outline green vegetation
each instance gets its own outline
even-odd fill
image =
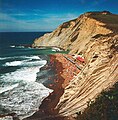
[[[103,14],[93,14],[89,16],[91,17],[106,24],[105,26],[110,29],[114,31],[114,32],[118,31],[118,15],[110,14],[105,14],[107,15]]]
[[[96,98],[95,102],[94,102],[90,104],[88,102],[88,107],[82,114],[78,114],[77,120],[118,120],[118,83],[117,83],[108,91],[104,91],[101,93],[102,94],[97,97],[99,98]]]
[[[95,15],[91,15],[92,18],[96,19],[105,23],[114,24],[118,24],[118,15],[112,15],[114,14],[109,15],[99,14]]]

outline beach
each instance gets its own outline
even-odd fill
[[[48,79],[49,83],[44,85],[49,88],[54,90],[48,97],[44,99],[38,111],[32,116],[28,118],[23,119],[25,120],[56,120],[73,120],[73,118],[69,117],[60,116],[58,113],[58,109],[55,109],[59,101],[61,96],[63,95],[64,91],[64,89],[75,76],[75,75],[79,73],[80,71],[74,64],[67,59],[66,58],[66,57],[69,58],[69,59],[73,57],[71,55],[63,54],[52,54],[54,55],[49,55],[50,59],[50,61],[47,66],[46,64],[43,68],[43,70],[48,69],[53,69],[55,74],[54,77],[51,78],[50,76]]]

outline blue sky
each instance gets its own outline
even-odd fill
[[[85,12],[92,11],[100,11],[107,10],[113,13],[118,14],[118,1],[116,0],[0,0],[0,32],[4,32],[5,31],[10,32],[17,31],[15,32],[28,31],[51,31],[55,29],[61,24],[66,21],[76,18],[81,14]]]

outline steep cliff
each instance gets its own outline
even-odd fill
[[[96,13],[89,12],[91,13],[86,13],[82,15],[76,19],[66,22],[59,26],[56,30],[51,33],[48,33],[41,37],[35,40],[32,46],[34,47],[39,46],[57,46],[65,49],[69,49],[72,51],[69,53],[74,53],[82,51],[86,45],[91,39],[93,37],[98,34],[105,35],[112,33],[112,30],[108,29],[110,28],[105,27],[106,25],[106,23],[104,22],[109,21],[109,22],[111,21],[106,19],[112,16],[112,19],[116,19],[117,16],[109,13],[105,14],[102,13],[104,12],[94,12]],[[100,19],[99,18],[101,17],[101,19],[99,20],[96,19]],[[103,20],[102,22],[101,20],[102,18]],[[108,24],[111,25],[112,23]],[[116,26],[115,24],[114,26]],[[78,49],[79,47],[79,51]],[[116,21],[117,23],[117,20]]]
[[[106,89],[110,87],[115,83],[118,81],[118,35],[115,35],[111,37],[101,37],[97,39],[95,39],[89,42],[86,46],[84,51],[83,52],[86,59],[86,64],[85,66],[77,76],[75,79],[71,80],[70,84],[65,88],[65,91],[59,102],[57,107],[60,109],[59,113],[66,116],[74,114],[77,112],[82,111],[87,107],[88,102],[92,101],[97,95],[101,93],[101,91]]]
[[[92,12],[86,13],[82,15],[78,18],[62,24],[56,30],[51,33],[46,34],[42,37],[35,40],[33,46],[33,47],[40,46],[56,46],[61,47],[65,49],[70,49],[70,54],[83,54],[85,61],[86,64],[79,74],[75,78],[70,81],[70,83],[65,89],[64,93],[61,98],[57,106],[58,109],[60,114],[66,116],[75,114],[76,112],[83,111],[87,106],[88,102],[90,102],[95,99],[97,95],[101,93],[101,91],[102,91],[110,87],[115,83],[118,81],[118,15],[111,14],[110,12],[105,11],[103,12]]]

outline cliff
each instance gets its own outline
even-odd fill
[[[85,60],[85,65],[83,69],[81,71],[75,78],[71,80],[69,84],[65,89],[64,93],[61,98],[56,108],[58,108],[60,114],[65,116],[72,115],[80,111],[84,111],[84,110],[87,106],[88,102],[90,102],[96,98],[98,94],[100,94],[102,91],[107,89],[111,87],[117,82],[118,82],[118,72],[117,74],[118,68],[118,15],[111,14],[110,12],[105,11],[103,12],[89,12],[82,15],[76,19],[70,21],[62,24],[56,30],[51,33],[46,34],[42,37],[35,40],[33,44],[33,47],[42,46],[55,46],[70,50],[70,54],[81,54],[84,56]]]
[[[117,81],[118,83],[118,72],[117,74],[118,68],[118,35],[115,36],[109,37],[101,37],[97,39],[95,39],[89,42],[86,46],[84,51],[83,52],[86,59],[86,64],[85,66],[77,76],[76,78],[71,80],[70,84],[66,87],[63,95],[60,100],[57,107],[60,109],[59,113],[66,116],[74,114],[80,111],[82,111],[87,107],[88,103],[95,99],[97,95],[101,93],[104,90],[110,87],[116,83]],[[113,47],[114,45],[114,49]]]
[[[82,15],[76,19],[66,22],[61,25],[55,30],[51,33],[48,33],[41,37],[36,39],[33,44],[32,46],[34,47],[39,46],[57,46],[65,49],[69,49],[71,51],[70,53],[78,53],[83,50],[86,45],[94,36],[99,34],[104,35],[106,35],[112,33],[112,30],[107,28],[106,25],[106,20],[109,24],[109,26],[115,27],[118,22],[116,18],[117,18],[117,15],[113,15],[109,13],[107,14],[102,14],[102,12],[95,13],[89,12],[91,13],[86,13]],[[115,20],[115,23],[112,23],[111,20],[112,19]],[[101,20],[100,18],[101,16]],[[110,19],[108,19],[109,17]],[[79,51],[78,49],[79,47]],[[101,21],[102,20],[104,21]]]

